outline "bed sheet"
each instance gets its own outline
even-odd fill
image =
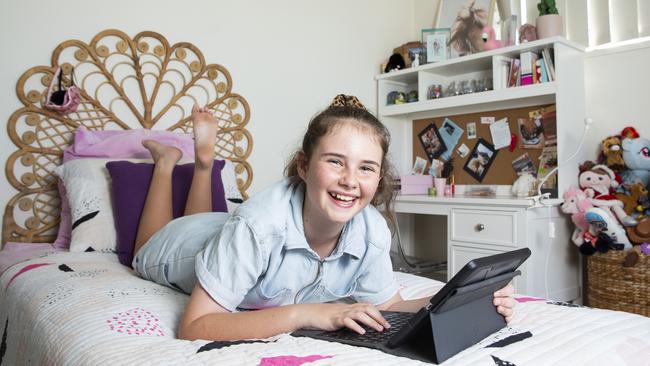
[[[422,363],[372,350],[306,338],[298,338],[285,334],[265,340],[234,342],[187,341],[175,339],[178,321],[189,297],[173,290],[136,277],[130,269],[119,264],[116,255],[103,253],[53,253],[48,255],[19,263],[6,270],[0,278],[0,330],[2,334],[0,349],[0,365],[302,365],[417,365]],[[627,313],[601,310],[519,296],[519,302],[513,322],[505,328],[443,363],[450,365],[650,365],[650,318]],[[402,285],[402,296],[409,298],[432,294],[443,284],[435,281],[399,274],[397,278]]]

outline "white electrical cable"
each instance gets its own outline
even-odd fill
[[[542,195],[541,188],[548,178],[558,170],[561,164],[566,164],[578,154],[582,147],[586,138],[587,133],[594,121],[590,118],[584,118],[584,127],[582,136],[579,144],[575,152],[567,159],[560,163],[559,161],[555,167],[541,180],[538,186],[538,195],[541,196],[540,203],[548,208],[548,213],[549,233],[553,234],[551,238],[555,238],[554,226],[551,221],[551,209],[552,205],[544,203],[544,198],[550,196],[549,194]],[[548,285],[548,274],[551,248],[547,247],[544,270],[545,282],[544,280],[545,294],[545,299],[550,300]]]

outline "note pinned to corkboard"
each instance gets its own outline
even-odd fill
[[[468,185],[481,184],[510,185],[517,179],[517,174],[513,166],[513,161],[527,153],[537,169],[544,144],[543,128],[537,126],[531,112],[543,109],[547,111],[554,109],[554,104],[528,107],[459,115],[417,120],[413,121],[413,152],[414,160],[417,156],[430,161],[419,138],[420,133],[433,123],[440,130],[446,118],[450,119],[464,131],[453,148],[451,155],[453,159],[453,174],[455,178],[455,183]],[[462,157],[458,150],[464,144],[471,152],[480,139],[492,143],[490,124],[482,123],[482,121],[498,121],[506,117],[511,132],[516,135],[517,143],[515,149],[511,152],[508,147],[499,149],[487,172],[482,177],[482,182],[478,180],[463,169],[468,160],[472,158],[471,154],[466,154]],[[540,138],[541,144],[531,144]],[[470,134],[468,139],[468,126]]]

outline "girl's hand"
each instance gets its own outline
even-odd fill
[[[517,303],[515,299],[511,296],[514,292],[514,288],[511,282],[505,287],[496,291],[494,294],[494,298],[493,303],[497,308],[497,312],[503,316],[504,316],[507,323],[510,323],[514,310],[513,310]]]
[[[307,327],[329,331],[331,331],[346,327],[360,334],[364,334],[366,330],[360,325],[365,325],[380,332],[387,328],[390,328],[390,324],[385,320],[377,308],[373,304],[359,303],[353,304],[313,304],[305,305],[309,309],[306,314],[306,323]]]

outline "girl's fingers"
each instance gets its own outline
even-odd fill
[[[344,326],[351,330],[356,332],[359,334],[365,334],[365,330],[351,318],[346,316],[343,320],[343,322]]]
[[[391,327],[390,323],[383,317],[381,313],[376,307],[372,306],[370,306],[370,307],[366,309],[366,313],[375,321],[384,328],[386,328],[386,329]]]
[[[503,316],[506,317],[511,317],[513,314],[513,310],[510,308],[509,308],[502,306],[498,306],[497,308],[497,312]]]
[[[494,294],[495,297],[506,297],[511,296],[514,292],[514,287],[511,282],[508,285],[501,289],[497,290]]]
[[[377,331],[380,332],[384,330],[384,328],[381,324],[368,314],[366,313],[359,313],[356,318],[356,320],[367,326],[372,328]]]

